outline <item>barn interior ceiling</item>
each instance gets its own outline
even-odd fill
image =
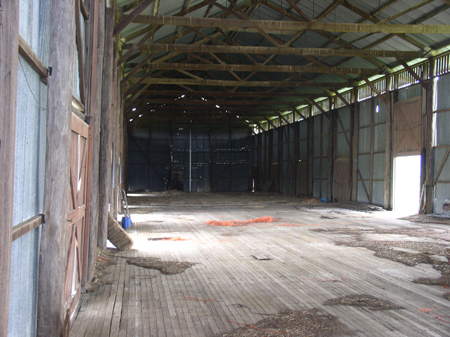
[[[338,96],[344,89],[367,85],[373,87],[372,81],[378,77],[402,68],[416,75],[410,67],[414,63],[447,51],[450,44],[450,0],[201,0],[141,0],[135,1],[117,0],[114,35],[120,38],[118,65],[123,73],[122,85],[125,97],[124,103],[130,130],[157,124],[182,124],[248,126],[253,127],[261,123],[270,123],[273,117],[284,119],[284,113],[295,111],[304,104],[314,104],[320,98]]]

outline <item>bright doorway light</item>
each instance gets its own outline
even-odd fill
[[[417,214],[419,210],[420,204],[421,159],[420,154],[413,156],[407,156],[395,157],[394,162],[394,212],[404,215],[408,215]]]

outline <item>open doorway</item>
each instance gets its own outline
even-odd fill
[[[393,203],[395,212],[404,215],[410,215],[418,213],[420,205],[420,192],[421,170],[421,155],[415,155],[413,156],[403,156],[395,157],[394,162],[394,192],[393,194],[394,198]]]

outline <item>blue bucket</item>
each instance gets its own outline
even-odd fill
[[[129,228],[131,225],[131,218],[129,217],[122,217],[122,227],[125,229]]]

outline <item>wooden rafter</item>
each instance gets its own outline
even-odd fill
[[[416,81],[418,81],[421,86],[426,90],[428,89],[427,85],[424,83],[422,78],[416,74],[416,72],[403,60],[399,58],[397,58],[397,60],[405,69]]]
[[[141,50],[158,52],[162,51],[173,52],[196,53],[217,53],[240,54],[260,54],[283,55],[310,56],[330,56],[353,57],[378,57],[383,58],[387,57],[412,58],[417,58],[422,57],[424,53],[421,51],[398,51],[392,50],[342,49],[320,48],[298,48],[281,46],[275,47],[252,46],[234,45],[224,45],[170,44],[154,43],[156,44],[146,44],[141,47]],[[131,43],[123,46],[124,50],[132,47]]]
[[[388,104],[388,100],[375,86],[366,76],[362,75],[363,80],[364,80],[369,87],[375,92],[378,97],[380,97],[385,104]]]
[[[216,71],[226,71],[257,72],[275,72],[279,73],[283,72],[290,73],[294,72],[297,73],[327,73],[344,74],[373,75],[380,72],[376,69],[353,68],[341,67],[313,66],[304,66],[262,65],[225,64],[224,63],[220,64],[210,63],[205,64],[195,63],[163,63],[153,64],[151,63],[143,67],[149,70],[164,70],[207,71],[213,70]]]
[[[133,22],[140,23],[158,25],[166,25],[206,27],[215,27],[225,29],[238,29],[241,31],[247,31],[254,32],[260,30],[277,33],[284,32],[296,32],[302,30],[308,30],[332,32],[378,33],[411,34],[450,34],[450,25],[412,25],[390,24],[366,24],[348,23],[310,22],[288,21],[264,20],[250,20],[228,19],[205,18],[166,16],[138,16]]]
[[[316,94],[293,92],[270,92],[266,91],[256,92],[239,92],[217,91],[196,91],[182,90],[184,91],[176,90],[145,90],[141,93],[147,96],[159,96],[157,97],[166,96],[179,96],[183,95],[195,97],[245,97],[249,98],[256,97],[264,97],[268,98],[272,97],[303,97],[316,98],[324,96],[320,94]]]
[[[113,36],[115,36],[121,32],[124,29],[139,15],[152,3],[155,1],[153,0],[144,0],[137,6],[134,9],[129,15],[124,16],[124,17],[115,27],[113,32]]]
[[[222,86],[251,87],[314,87],[340,88],[351,84],[343,82],[338,83],[332,82],[316,82],[312,81],[306,82],[284,81],[248,81],[244,82],[227,80],[209,80],[203,79],[199,80],[179,78],[147,78],[140,83],[157,84],[171,84],[180,85],[180,84],[189,85]],[[135,79],[131,79],[129,83],[136,83]]]
[[[155,98],[147,99],[143,98],[135,101],[132,104],[141,102],[149,104],[162,104],[171,105],[194,106],[198,105],[202,106],[209,105],[213,106],[217,105],[224,106],[238,105],[239,106],[249,106],[272,105],[288,105],[290,106],[294,104],[298,105],[304,103],[300,100],[261,100],[253,101],[245,99],[241,100],[212,100],[210,99],[206,101],[200,99],[196,100],[186,99],[182,100],[166,99]]]

